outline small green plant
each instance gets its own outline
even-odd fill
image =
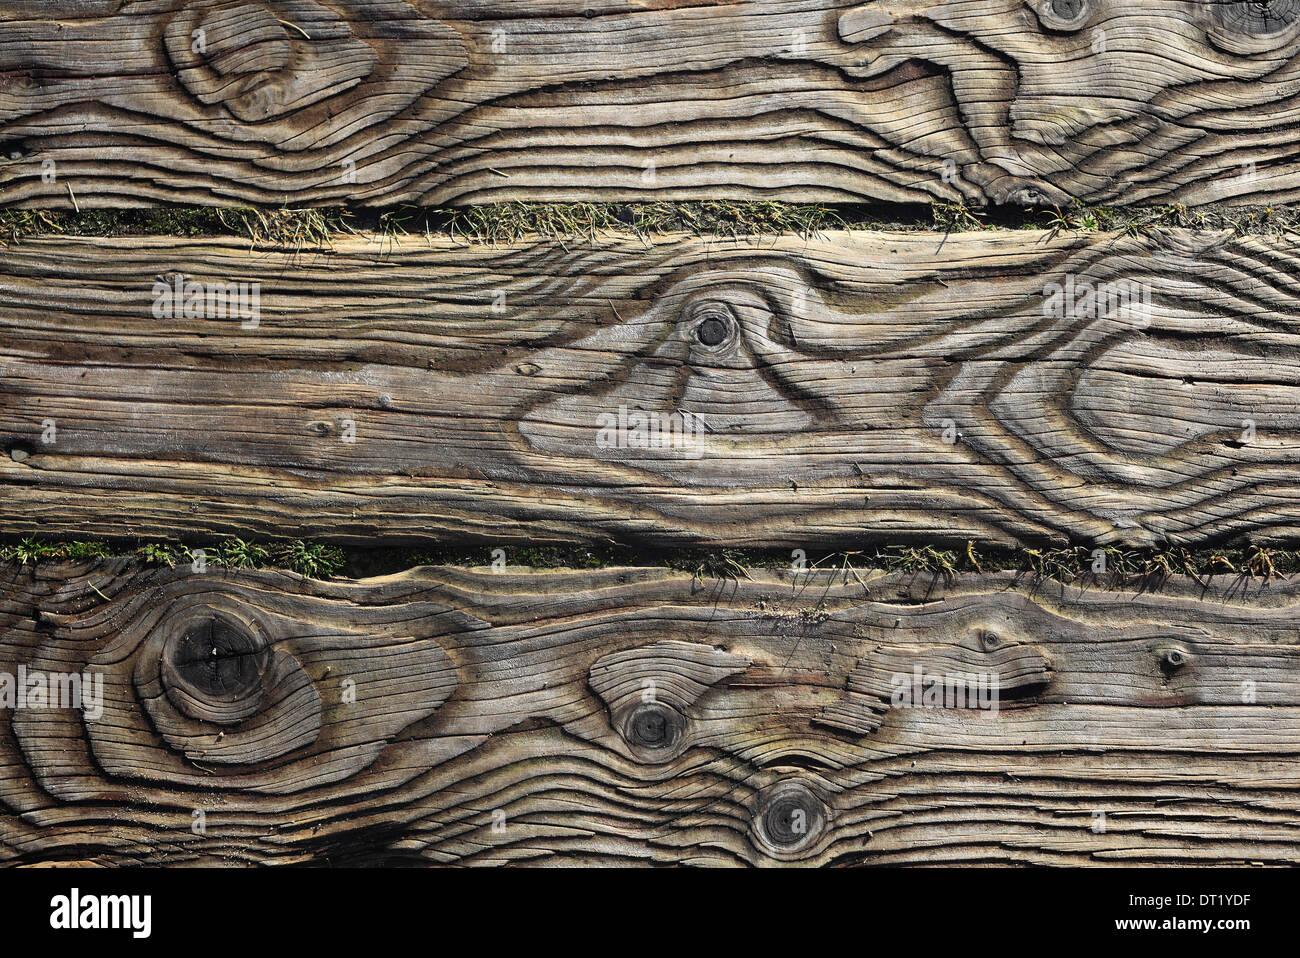
[[[1024,564],[1023,570],[1041,579],[1054,579],[1064,582],[1071,582],[1078,576],[1080,568],[1080,559],[1076,549],[1068,548],[1056,549],[1027,549],[1023,550]]]
[[[213,564],[235,569],[255,568],[267,563],[270,558],[270,553],[268,549],[257,544],[248,542],[240,538],[230,538],[208,553],[208,561]]]
[[[0,214],[0,247],[19,242],[24,236],[62,232],[62,226],[59,213],[45,210],[2,210]]]
[[[83,561],[110,557],[113,553],[106,543],[98,541],[75,541],[63,543],[40,542],[35,536],[28,536],[16,544],[0,546],[0,561],[24,564],[35,564],[42,561],[61,560]]]
[[[1216,572],[1229,572],[1233,573],[1237,572],[1236,567],[1228,556],[1215,552],[1208,557],[1205,564],[1205,571],[1212,574]]]
[[[4,547],[0,555],[6,562],[16,562],[21,565],[34,564],[50,557],[53,551],[48,545],[41,543],[34,537],[29,536],[17,544]]]
[[[375,226],[375,230],[382,254],[386,243],[390,252],[400,244],[400,238],[409,235],[407,224],[414,218],[414,213],[410,213],[398,211],[385,211],[380,214]]]
[[[1131,577],[1137,575],[1140,570],[1140,556],[1136,552],[1115,547],[1106,547],[1101,550],[1102,556],[1102,571],[1114,581],[1122,583],[1127,581]]]
[[[821,204],[805,205],[765,201],[740,202],[724,201],[686,201],[669,203],[630,204],[614,212],[620,222],[638,234],[677,232],[729,236],[772,235],[791,232],[806,237],[832,229],[847,229],[851,225],[837,210]]]
[[[1141,574],[1147,578],[1161,580],[1175,574],[1184,574],[1194,579],[1199,585],[1205,585],[1201,575],[1202,570],[1195,558],[1189,551],[1183,548],[1174,548],[1155,552],[1146,558],[1143,564]]]
[[[1054,207],[1051,213],[1048,214],[1047,225],[1050,235],[1054,238],[1060,231],[1071,231],[1075,228],[1073,222],[1069,214],[1063,211],[1058,207]]]
[[[1275,550],[1265,547],[1255,546],[1250,549],[1245,564],[1245,570],[1248,575],[1261,577],[1266,581],[1274,577],[1285,577],[1278,569],[1276,563],[1290,564],[1292,557],[1283,550]]]
[[[74,541],[63,547],[61,551],[61,556],[71,560],[85,560],[107,558],[111,556],[112,552],[107,543],[96,541]]]
[[[810,570],[817,570],[824,564],[828,562],[837,567],[832,570],[839,574],[844,585],[848,585],[850,577],[866,590],[867,586],[864,580],[860,576],[854,560],[860,557],[863,553],[859,551],[834,553],[824,557],[811,565]]]
[[[512,243],[530,236],[543,236],[563,239],[592,238],[599,232],[630,228],[628,224],[621,220],[612,206],[588,203],[537,203],[509,202],[492,205],[434,210],[439,228],[452,236],[489,244]]]
[[[333,546],[296,540],[277,550],[274,556],[276,564],[285,566],[304,577],[326,579],[337,573],[344,566],[345,556],[341,549]]]
[[[161,565],[170,568],[174,567],[180,558],[180,552],[171,546],[157,543],[149,543],[136,549],[136,553],[145,562],[152,565]]]

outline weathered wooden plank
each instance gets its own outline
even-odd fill
[[[1300,200],[1295,116],[1300,88],[1300,8],[1291,2],[1147,0],[616,0],[445,0],[197,0],[7,0],[0,7],[0,204],[114,206],[162,203],[448,204],[520,199],[775,198],[797,201],[1067,202],[1071,196],[1107,203]]]
[[[1163,592],[1130,593],[1021,581],[1005,574],[920,582],[906,575],[759,577],[751,581],[700,580],[659,569],[537,574],[429,567],[374,580],[319,582],[276,571],[211,575],[114,563],[5,570],[0,581],[0,677],[77,675],[101,697],[0,709],[0,860],[11,863],[73,860],[109,863],[421,861],[431,863],[1153,863],[1296,862],[1300,857],[1300,653],[1296,586],[1168,581]],[[926,690],[960,679],[985,697],[933,699]],[[870,720],[859,729],[836,720],[854,714]],[[920,681],[919,699],[894,693]]]
[[[399,247],[352,237],[328,252],[251,253],[238,241],[38,239],[10,249],[0,270],[0,493],[0,529],[74,536],[298,536],[338,541],[580,541],[806,547],[923,536],[1007,544],[1055,539],[1148,545],[1294,538],[1300,513],[1300,359],[1295,248],[1289,239],[1171,231],[1151,237],[995,232],[980,234],[836,234],[814,239],[613,238],[571,247],[547,240],[494,249],[418,239]],[[245,313],[211,294],[243,282]]]

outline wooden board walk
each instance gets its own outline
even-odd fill
[[[862,863],[1213,864],[1300,861],[1300,691],[1296,585],[1168,579],[1159,590],[1120,592],[994,575],[943,579],[863,572],[860,577],[758,574],[751,580],[702,580],[664,570],[623,568],[546,574],[428,567],[374,580],[309,581],[284,572],[200,573],[108,563],[0,571],[0,703],[0,767],[0,860],[12,863],[503,863],[857,864]],[[11,700],[20,676],[28,698]]]
[[[1058,540],[1147,546],[1292,539],[1300,516],[1300,341],[1296,253],[1290,239],[1174,231],[1146,237],[1006,231],[956,235],[863,233],[739,240],[611,237],[580,245],[541,240],[504,247],[346,238],[331,251],[251,252],[239,240],[41,238],[8,249],[0,272],[0,527],[11,533],[92,537],[299,536],[351,544],[444,541],[820,547],[918,537],[1009,545]]]
[[[0,5],[0,204],[114,207],[156,204],[467,204],[511,200],[747,198],[837,202],[864,200],[1039,203],[1276,202],[1300,200],[1300,140],[1295,119],[1300,87],[1300,3],[1174,0],[678,0],[439,0],[8,0]]]

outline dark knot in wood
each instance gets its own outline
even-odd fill
[[[697,330],[697,336],[704,345],[711,346],[718,346],[725,340],[727,333],[727,328],[724,322],[716,318],[711,317],[702,322]]]
[[[760,793],[754,823],[754,831],[762,847],[779,856],[794,856],[805,852],[814,845],[827,828],[829,813],[824,803],[807,785],[799,781],[784,781],[771,786]]]
[[[1087,23],[1095,9],[1095,0],[1042,0],[1039,7],[1039,19],[1048,30],[1066,32],[1080,29]]]
[[[269,622],[241,602],[212,596],[210,601],[175,613],[158,626],[155,639],[144,648],[135,668],[136,693],[154,729],[167,745],[185,758],[206,767],[217,765],[253,765],[282,757],[314,742],[322,729],[323,707],[318,689],[291,649],[281,648]]]
[[[1287,31],[1300,20],[1300,0],[1279,0],[1235,2],[1212,3],[1214,21],[1226,29],[1253,37],[1268,37]]]
[[[1295,42],[1300,34],[1300,0],[1272,0],[1268,2],[1239,2],[1228,1],[1211,4],[1208,38],[1213,45],[1226,52],[1242,56],[1268,54]]]
[[[264,638],[251,631],[248,626],[214,611],[190,622],[175,634],[165,647],[161,664],[161,677],[174,706],[192,718],[222,724],[235,724],[257,713],[262,706],[265,693],[263,680],[271,661],[271,652]]]
[[[665,757],[676,750],[683,740],[686,723],[685,717],[675,709],[661,702],[648,702],[635,706],[623,721],[621,731],[624,738],[631,747]]]
[[[695,340],[702,345],[711,349],[718,349],[734,342],[739,334],[739,324],[734,312],[728,304],[719,300],[704,300],[689,304],[684,312],[684,317],[692,330]]]

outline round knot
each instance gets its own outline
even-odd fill
[[[760,793],[754,820],[754,832],[763,848],[779,857],[791,857],[804,853],[812,847],[827,828],[829,817],[827,807],[807,785],[799,781],[785,781],[769,787]]]
[[[1226,29],[1253,37],[1265,37],[1283,33],[1300,20],[1300,0],[1269,0],[1265,3],[1253,0],[1249,2],[1220,2],[1212,4],[1215,22]]]
[[[1188,663],[1189,659],[1188,653],[1184,649],[1177,647],[1170,647],[1161,653],[1161,664],[1167,670],[1172,671],[1180,669]]]
[[[263,679],[271,662],[271,652],[264,638],[247,622],[240,621],[217,610],[209,610],[173,633],[165,645],[160,665],[160,674],[169,698],[178,710],[193,719],[221,724],[235,724],[256,714],[262,706],[265,692]]]
[[[1228,53],[1243,56],[1249,56],[1270,53],[1293,42],[1300,33],[1300,0],[1272,0],[1268,2],[1236,2],[1225,0],[1210,5],[1210,23],[1207,36],[1211,44]]]
[[[205,765],[250,765],[279,758],[316,741],[324,718],[321,697],[299,658],[280,641],[271,620],[236,599],[209,595],[205,600],[189,601],[171,611],[151,630],[148,642],[136,660],[132,674],[137,698],[160,738],[183,757]]]
[[[683,740],[686,722],[682,714],[670,706],[660,702],[645,702],[632,709],[622,724],[622,735],[627,743],[637,749],[652,753],[657,757],[673,752]]]
[[[1094,10],[1095,0],[1041,0],[1037,8],[1038,16],[1044,27],[1052,31],[1065,32],[1077,31],[1086,25]]]
[[[717,300],[709,300],[690,304],[684,312],[684,319],[689,326],[696,342],[710,349],[717,349],[727,346],[736,340],[739,330],[739,324],[732,309],[727,303]]]

